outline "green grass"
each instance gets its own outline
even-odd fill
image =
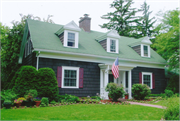
[[[84,104],[79,104],[77,105],[67,105],[55,107],[45,107],[37,108],[17,109],[2,109],[1,112],[1,120],[160,120],[163,114],[164,109],[161,109],[150,107],[135,105],[102,105],[88,104],[90,105]]]
[[[166,106],[167,104],[167,100],[161,100],[155,103],[155,102],[148,103],[150,104],[157,105]]]

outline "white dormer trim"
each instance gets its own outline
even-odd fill
[[[116,30],[112,30],[107,34],[107,38],[108,37],[119,39],[120,37],[120,36]]]
[[[64,30],[64,46],[67,47],[74,48],[78,48],[79,38],[79,32],[72,31],[68,30]],[[74,47],[68,46],[67,42],[68,44],[68,34],[69,32],[72,33],[76,34],[75,35],[75,46]]]
[[[65,25],[64,28],[64,47],[77,48],[78,48],[79,38],[79,33],[81,30],[74,21],[71,21],[71,22]],[[75,37],[74,40],[75,38],[75,42],[74,46],[68,46],[68,33],[74,33]]]
[[[142,44],[141,45],[141,55],[142,57],[146,57],[150,58],[150,45]],[[144,46],[147,46],[148,48],[148,56],[145,56],[144,53]]]
[[[81,31],[81,30],[74,21],[71,21],[71,22],[65,25],[64,28],[66,30],[79,31],[77,32]]]
[[[149,37],[147,35],[141,42],[144,44],[151,45],[152,43],[149,39]]]
[[[118,39],[107,37],[107,52],[112,53],[120,53],[118,52],[119,48],[119,43]],[[116,42],[116,51],[115,52],[111,52],[110,49],[110,40],[115,40]]]

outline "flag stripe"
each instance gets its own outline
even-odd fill
[[[119,70],[118,57],[117,58],[113,64],[112,67],[112,72],[115,79],[117,79],[119,76]]]

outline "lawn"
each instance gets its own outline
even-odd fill
[[[112,105],[92,104],[80,104],[76,105],[66,105],[54,107],[45,107],[37,108],[17,109],[1,109],[1,120],[160,120],[163,115],[163,109],[156,108],[143,106],[137,105]]]

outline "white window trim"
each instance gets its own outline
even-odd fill
[[[142,57],[146,57],[150,58],[150,46],[149,45],[141,44],[141,55]],[[148,48],[148,56],[144,56],[144,46],[147,46]]]
[[[72,31],[68,30],[64,30],[64,46],[67,47],[74,48],[78,48],[79,34],[79,32]],[[67,45],[68,39],[68,32],[76,34],[75,35],[75,46],[73,47]]]
[[[143,75],[150,75],[150,80],[151,78],[150,83],[150,87],[151,85],[150,89],[152,89],[152,83],[153,85],[152,78],[152,73],[150,72],[142,72],[142,84],[144,84],[144,80]]]
[[[72,67],[66,66],[62,66],[62,81],[61,82],[62,88],[79,88],[79,67]],[[76,70],[76,87],[68,86],[64,86],[64,70]]]
[[[107,52],[112,53],[120,53],[118,52],[119,48],[119,43],[118,39],[113,38],[109,38],[108,36],[107,41]],[[110,49],[110,40],[115,40],[116,42],[116,51],[115,52],[111,52]]]

